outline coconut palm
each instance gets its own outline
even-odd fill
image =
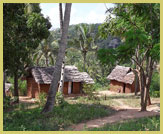
[[[78,37],[73,39],[73,40],[69,42],[69,47],[75,47],[76,49],[80,49],[81,52],[83,57],[83,71],[86,71],[86,61],[87,53],[90,51],[96,51],[97,49],[97,45],[95,44],[95,40],[96,40],[98,36],[94,34],[93,30],[96,28],[94,26],[96,25],[91,25],[81,24],[77,26],[76,29]]]
[[[58,44],[56,40],[55,41],[52,35],[51,35],[46,39],[42,40],[42,42],[40,43],[33,56],[33,60],[36,64],[37,65],[45,66],[54,65],[55,58],[57,54],[58,48]]]
[[[71,5],[73,4],[69,3],[66,3],[65,8],[64,18],[63,23],[63,27],[62,31],[63,29],[61,36],[61,41],[59,43],[59,49],[56,61],[54,70],[53,75],[53,77],[50,87],[48,94],[48,96],[46,104],[42,112],[43,113],[49,112],[53,110],[55,98],[58,86],[58,82],[60,79],[61,75],[61,71],[63,60],[65,56],[66,46],[67,48],[67,42],[68,30],[70,19]]]

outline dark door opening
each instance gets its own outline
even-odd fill
[[[73,93],[73,83],[72,81],[71,88],[71,93]]]
[[[125,93],[126,84],[124,84],[123,87],[123,93]]]

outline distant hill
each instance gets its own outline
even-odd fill
[[[108,35],[108,38],[106,39],[99,39],[95,42],[100,50],[100,48],[103,48],[107,49],[110,48],[115,48],[120,45],[121,41],[120,38],[116,37],[113,37]],[[75,38],[77,36],[76,31],[76,27],[78,24],[76,25],[70,25],[68,31],[69,35],[68,33],[68,38],[71,39]],[[60,37],[60,29],[58,29],[60,28],[56,29],[50,32],[54,33],[53,34],[53,36],[57,41]],[[94,23],[93,25],[95,25],[95,30],[94,28],[93,33],[97,34],[98,33],[98,29],[99,25],[102,25],[99,23],[95,24]],[[87,25],[91,25],[93,24],[87,24]]]

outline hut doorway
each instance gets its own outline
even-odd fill
[[[72,92],[73,87],[73,83],[72,82],[68,82],[68,94],[71,94]]]
[[[71,93],[73,93],[73,85],[74,85],[72,81],[71,88]]]
[[[125,93],[126,84],[124,82],[123,87],[123,93]]]

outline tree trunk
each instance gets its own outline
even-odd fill
[[[137,95],[138,89],[140,87],[139,84],[139,75],[137,70],[134,69],[132,70],[135,75],[135,95]]]
[[[144,73],[143,69],[140,69],[140,82],[141,96],[141,111],[146,111],[146,107],[145,98],[146,95],[144,94],[146,93],[145,86],[145,80],[146,82]]]
[[[71,7],[71,3],[66,3],[64,19],[63,26],[63,30],[60,43],[59,48],[58,56],[57,57],[55,66],[53,74],[53,77],[50,87],[48,94],[48,96],[47,101],[43,110],[42,109],[42,113],[52,112],[51,111],[53,110],[55,98],[58,86],[58,83],[60,79],[61,69],[64,57],[65,57],[65,52],[67,45],[67,40],[68,30],[70,18]]]
[[[48,57],[46,54],[45,59],[46,64],[47,68],[49,66],[48,62],[49,64]]]
[[[83,57],[84,61],[83,66],[83,70],[85,73],[86,69],[86,66],[85,68],[86,62],[86,55],[87,53],[84,49],[83,53]]]
[[[59,92],[63,93],[64,79],[64,72],[65,66],[63,61],[62,66],[61,73],[59,85],[58,92]]]
[[[59,10],[60,22],[60,32],[62,35],[63,27],[63,16],[62,3],[59,3]]]
[[[148,106],[152,104],[151,101],[149,92],[147,93],[148,97],[147,95],[148,99],[147,102],[147,106]]]
[[[62,93],[63,92],[64,80],[64,67],[65,69],[64,62],[64,57],[63,60],[61,72],[60,76],[61,75],[60,77],[62,78],[60,78],[58,91]],[[60,32],[62,35],[63,27],[63,14],[62,7],[62,3],[59,3],[59,8],[60,22]]]
[[[149,92],[151,80],[152,76],[146,78],[144,74],[142,76],[144,80],[142,82],[144,83],[141,83],[141,87],[142,85],[141,90],[142,90],[141,93],[141,111],[146,111],[146,109],[147,105],[151,105],[151,102]],[[153,73],[149,74],[152,75],[152,74]]]
[[[14,97],[16,97],[16,101],[14,102],[18,103],[19,102],[19,98],[18,85],[18,78],[17,71],[14,75]]]
[[[3,73],[3,98],[7,97],[6,96],[5,91],[5,70]]]

